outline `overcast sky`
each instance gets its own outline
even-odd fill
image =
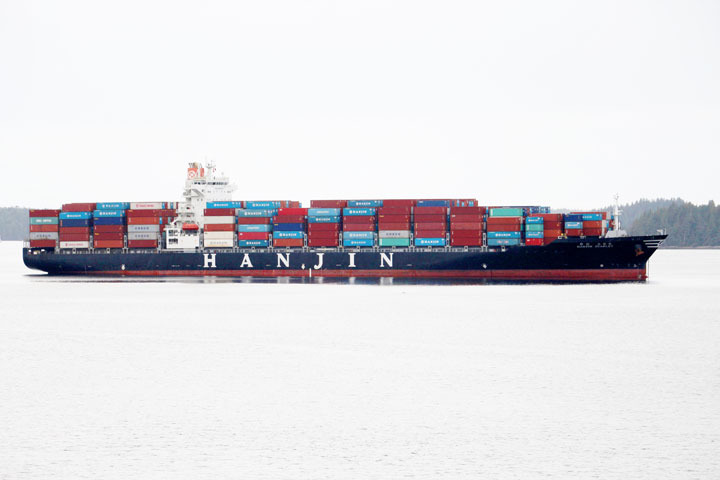
[[[587,208],[610,203],[616,191],[626,203],[644,197],[681,197],[699,203],[720,197],[720,1],[486,2],[367,1],[351,2],[72,1],[0,1],[0,155],[4,179],[0,194],[0,206],[50,207],[73,201],[180,200],[187,162],[212,158],[238,185],[235,199],[476,197],[484,204],[548,204],[556,207]]]

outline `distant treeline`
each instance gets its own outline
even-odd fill
[[[641,235],[657,233],[657,229],[665,229],[669,235],[665,245],[680,247],[699,247],[720,246],[720,208],[712,201],[705,205],[697,205],[677,199],[667,206],[643,213],[635,219],[628,229],[629,233]]]
[[[22,240],[28,237],[28,229],[29,229],[28,208],[12,207],[7,208],[0,208],[0,239],[5,240]]]
[[[695,205],[675,197],[675,199],[642,199],[633,203],[621,206],[622,213],[621,222],[623,228],[632,234],[654,234],[659,229],[665,229],[670,236],[665,245],[683,247],[720,246],[720,208],[711,201],[706,205]],[[18,207],[0,208],[0,239],[5,240],[22,240],[27,238],[28,226],[28,209]],[[597,210],[612,211],[612,207],[608,206]]]

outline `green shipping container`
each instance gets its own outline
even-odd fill
[[[529,232],[543,232],[544,230],[544,225],[542,224],[526,224],[525,226],[525,230]]]
[[[379,238],[379,246],[383,247],[383,246],[387,247],[392,246],[410,246],[410,238]]]
[[[58,218],[56,217],[31,217],[29,218],[31,226],[32,225],[57,225],[58,223]]]
[[[490,208],[490,217],[523,217],[523,209],[519,208]]]

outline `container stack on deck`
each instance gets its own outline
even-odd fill
[[[483,240],[485,207],[466,206],[464,207],[450,207],[450,246],[483,246]]]
[[[129,207],[129,203],[121,202],[100,202],[96,204],[96,208],[93,213],[93,236],[94,248],[124,248],[125,244],[125,238],[127,231],[126,218],[126,212]]]
[[[277,214],[273,218],[273,247],[303,247],[305,244],[305,238],[307,231],[307,217],[308,209],[300,207],[286,208],[278,208]]]
[[[204,226],[203,237],[203,245],[207,247],[218,248],[231,248],[235,246],[236,214],[236,209],[242,207],[242,202],[236,201],[227,201],[225,202],[207,202],[204,211],[204,215],[203,222]]]
[[[59,215],[60,226],[59,231],[59,247],[73,249],[86,249],[91,247],[91,241],[92,213],[95,209],[96,203],[73,203],[71,204],[64,204]]]
[[[377,217],[376,213],[378,206],[382,206],[382,200],[374,200],[364,201],[350,200],[342,211],[343,215],[342,244],[345,247],[372,247],[376,245]],[[356,206],[358,205],[374,205],[372,206]]]
[[[607,212],[573,212],[565,216],[566,222],[580,222],[581,224],[582,235],[587,236],[600,236],[605,234],[608,227],[607,216]]]
[[[162,232],[169,219],[173,218],[176,214],[175,210],[166,208],[166,204],[162,202],[132,202],[129,209],[126,212],[128,235],[128,248],[158,248]]]
[[[445,246],[446,242],[448,214],[448,208],[451,202],[447,200],[418,200],[413,211],[415,246],[429,247],[440,246]]]
[[[488,246],[512,246],[521,244],[522,238],[524,212],[523,208],[513,207],[491,207],[489,210],[489,215],[487,219],[487,242]]]
[[[407,247],[411,245],[412,231],[412,217],[415,200],[384,200],[382,207],[378,207],[378,239],[380,247]]]
[[[269,247],[272,234],[272,225],[273,209],[237,209],[237,232],[238,246],[243,248],[254,247]]]
[[[312,208],[308,209],[308,247],[339,247],[339,240],[340,230],[342,223],[342,209],[333,207],[331,208]]]
[[[29,239],[31,248],[56,248],[59,237],[59,218],[60,210],[46,209],[31,209],[29,212]]]

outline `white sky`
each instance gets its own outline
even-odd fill
[[[187,162],[212,158],[239,186],[235,199],[474,197],[487,204],[548,204],[555,207],[587,208],[610,203],[616,191],[626,203],[642,197],[681,197],[698,203],[720,197],[720,1],[515,2],[464,2],[378,1],[344,2],[72,1],[0,1],[0,159],[5,180],[0,191],[0,206],[50,207],[73,201],[180,200]]]

